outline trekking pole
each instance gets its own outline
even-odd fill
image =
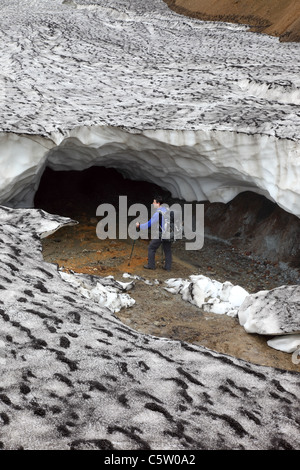
[[[130,256],[128,264],[129,267],[131,260],[134,248],[134,246],[136,241],[134,238],[133,242]]]

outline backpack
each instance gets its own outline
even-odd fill
[[[172,243],[179,239],[182,239],[183,233],[183,227],[181,214],[170,209],[166,207],[166,211],[158,210],[159,216],[159,238],[165,240],[170,240]]]

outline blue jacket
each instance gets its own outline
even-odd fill
[[[166,212],[167,208],[163,206],[160,207],[160,208],[156,210],[156,211],[148,222],[141,224],[140,225],[140,230],[145,230],[149,228],[153,225],[157,224],[159,221],[159,211],[164,212]],[[164,219],[163,217],[162,224],[163,225],[161,228],[165,227],[164,226]]]

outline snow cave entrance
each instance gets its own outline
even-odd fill
[[[173,199],[169,191],[150,182],[129,179],[115,168],[100,166],[93,166],[84,170],[57,171],[47,167],[42,176],[34,201],[35,207],[43,209],[50,213],[68,217],[79,222],[76,226],[63,228],[43,241],[45,260],[57,263],[75,271],[109,275],[128,270],[128,262],[133,241],[129,238],[120,240],[112,239],[99,240],[96,231],[99,220],[96,215],[97,206],[104,203],[112,204],[118,212],[119,204],[119,196],[127,196],[127,208],[138,202],[147,207],[149,216],[151,212],[151,204],[155,194],[162,194],[169,206],[175,202],[184,203],[184,200]],[[300,225],[299,219],[281,209],[274,203],[262,196],[248,191],[240,194],[227,204],[204,202],[205,225],[205,238],[204,249],[188,252],[183,248],[184,240],[176,243],[173,249],[180,251],[180,256],[193,269],[203,271],[203,259],[206,251],[212,251],[209,267],[212,271],[220,252],[224,252],[224,248],[247,257],[260,259],[267,267],[264,272],[269,272],[269,263],[287,262],[292,268],[300,269],[300,251],[299,247]],[[143,265],[147,263],[147,254],[148,240],[140,240],[135,245],[131,266],[136,265],[144,275]],[[95,261],[95,253],[103,258]],[[237,261],[236,256],[232,261],[233,266]],[[158,262],[162,264],[164,260],[159,257]],[[117,225],[117,237],[120,230]],[[218,247],[219,241],[224,246]],[[115,221],[118,223],[118,214]],[[128,225],[131,220],[128,216]]]
[[[127,179],[117,169],[100,166],[93,166],[81,171],[56,171],[47,167],[42,176],[39,187],[35,195],[34,206],[50,213],[68,217],[78,222],[77,225],[64,227],[42,241],[44,260],[56,263],[67,271],[71,270],[84,273],[104,276],[109,275],[115,275],[128,270],[129,259],[132,271],[137,265],[140,269],[147,261],[148,240],[138,240],[134,247],[134,256],[130,257],[133,242],[130,238],[124,239],[98,239],[96,231],[97,225],[101,218],[96,216],[97,207],[104,203],[112,204],[116,209],[118,221],[119,196],[127,196],[127,206],[137,203],[144,204],[151,215],[151,205],[155,194],[161,194],[170,205],[170,192],[152,183],[145,181],[138,181]],[[128,217],[128,223],[136,217]],[[160,254],[157,262],[161,262]]]

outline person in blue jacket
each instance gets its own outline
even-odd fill
[[[155,269],[155,255],[158,248],[162,244],[165,256],[165,264],[163,268],[164,269],[170,272],[172,264],[172,258],[171,241],[163,239],[159,236],[159,229],[156,236],[151,241],[148,248],[148,264],[143,266],[146,269]],[[153,200],[153,205],[156,210],[151,219],[147,222],[143,224],[137,223],[137,227],[141,230],[145,230],[149,228],[154,225],[159,224],[159,212],[164,212],[167,210],[163,205],[163,200],[162,196],[155,196]],[[164,224],[163,215],[162,213],[162,225]]]

